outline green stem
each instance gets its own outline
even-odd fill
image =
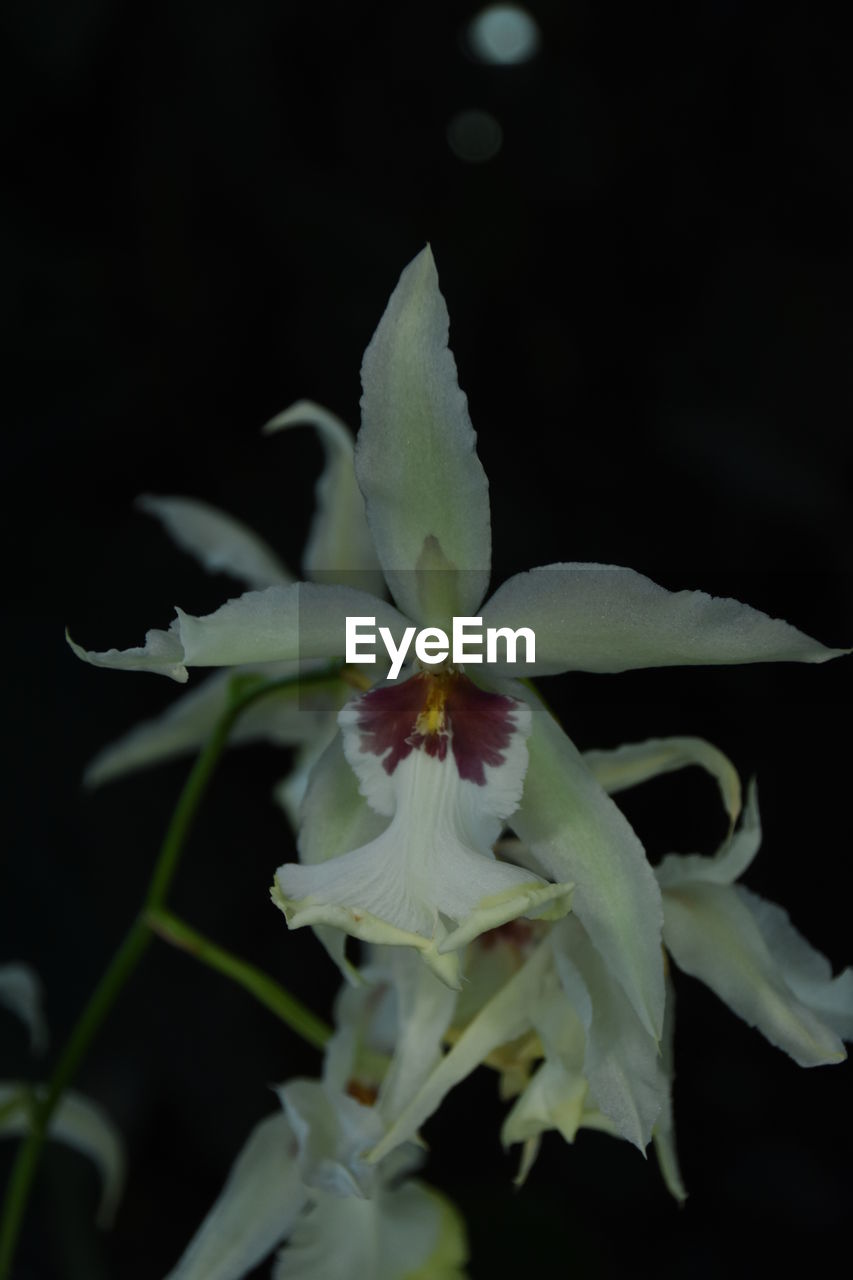
[[[237,983],[280,1018],[301,1037],[316,1048],[323,1050],[332,1033],[331,1028],[284,988],[261,970],[231,953],[202,935],[174,914],[161,908],[149,910],[146,918],[148,926],[164,940],[180,948]]]
[[[133,922],[72,1031],[57,1064],[44,1098],[34,1108],[31,1131],[20,1147],[11,1175],[0,1227],[0,1280],[8,1279],[19,1233],[52,1116],[62,1095],[76,1073],[98,1031],[152,938],[146,919],[147,914],[161,907],[169,890],[195,815],[233,726],[243,712],[261,698],[289,687],[333,683],[341,669],[336,665],[312,673],[269,681],[235,682],[231,700],[193,766],[174,811],[151,876],[142,911]]]

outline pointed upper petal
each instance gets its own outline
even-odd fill
[[[314,426],[321,439],[325,454],[325,467],[317,483],[315,494],[315,513],[303,556],[303,568],[307,577],[322,582],[337,582],[381,596],[384,592],[384,581],[365,516],[364,501],[355,478],[353,437],[345,424],[333,414],[310,400],[300,400],[267,423],[263,432],[270,433],[302,425]]]
[[[115,1125],[103,1110],[89,1099],[73,1090],[68,1090],[62,1096],[51,1118],[48,1130],[49,1137],[71,1147],[91,1159],[101,1174],[102,1190],[96,1218],[99,1226],[107,1228],[111,1225],[124,1189],[126,1164],[123,1140]],[[27,1108],[18,1108],[0,1119],[0,1136],[20,1136],[30,1131],[30,1113]],[[0,1107],[26,1086],[0,1083]],[[36,1092],[41,1094],[45,1086],[39,1086]]]
[[[488,584],[490,565],[490,523],[487,480],[476,452],[476,440],[448,341],[449,319],[430,249],[426,247],[405,269],[365,353],[362,369],[362,425],[356,444],[355,470],[366,504],[368,521],[388,585],[401,609],[415,620],[439,621],[448,614],[470,615],[482,599]],[[441,547],[432,571],[416,575],[426,544]]]
[[[32,1051],[41,1054],[47,1045],[48,1033],[42,1007],[43,993],[41,982],[34,970],[29,966],[22,963],[11,963],[0,966],[0,1003],[18,1016],[28,1028]]]
[[[256,1126],[233,1165],[223,1190],[175,1268],[169,1274],[166,1280],[237,1280],[255,1267],[289,1232],[307,1199],[307,1193],[301,1182],[295,1157],[295,1138],[284,1115],[272,1115]]]
[[[657,1039],[661,1033],[664,999],[661,935],[662,911],[658,887],[642,846],[623,815],[600,786],[565,733],[540,704],[531,702],[534,726],[528,743],[530,759],[521,806],[510,822],[537,861],[554,879],[574,881],[573,912],[582,922],[613,976],[622,986],[646,1029]]]
[[[93,666],[115,669],[149,671],[165,675],[180,683],[185,683],[188,678],[177,620],[174,620],[168,631],[154,629],[147,631],[144,645],[121,650],[113,648],[106,651],[87,651],[75,642],[66,629],[66,640],[77,657]]]
[[[803,1067],[842,1061],[846,1055],[839,1036],[796,993],[786,979],[784,968],[774,958],[751,910],[749,901],[734,886],[695,882],[665,891],[664,898],[664,941],[679,968],[703,981],[747,1023],[757,1027],[771,1043],[783,1049]]]
[[[631,569],[608,565],[567,563],[549,565],[510,578],[481,609],[484,627],[532,628],[536,638],[536,662],[501,663],[498,669],[514,675],[545,675],[571,670],[616,672],[645,667],[690,664],[749,663],[763,661],[823,662],[851,651],[827,648],[789,624],[732,599],[713,597],[701,591],[684,590],[671,592]]]
[[[741,807],[741,786],[738,774],[731,762],[721,751],[705,740],[697,737],[671,737],[624,745],[608,750],[590,750],[583,753],[583,760],[606,791],[613,794],[664,774],[692,765],[699,765],[712,775],[717,782],[725,809],[732,828],[737,820]]]
[[[263,589],[269,586],[292,582],[292,576],[275,554],[261,538],[234,517],[194,498],[174,496],[146,495],[137,498],[138,508],[158,519],[180,548],[197,558],[206,569],[212,572],[226,572],[254,589]]]

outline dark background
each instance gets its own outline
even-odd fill
[[[309,432],[261,440],[261,423],[299,396],[312,396],[356,424],[360,357],[403,265],[430,239],[452,316],[451,338],[492,488],[496,583],[515,570],[564,558],[630,565],[664,584],[738,596],[836,646],[852,641],[849,520],[852,158],[849,42],[811,5],[774,12],[711,0],[655,7],[536,0],[541,50],[523,66],[489,66],[472,57],[464,32],[478,5],[185,2],[131,6],[94,0],[7,5],[2,70],[5,199],[2,207],[6,599],[5,851],[0,916],[0,958],[27,958],[45,979],[54,1047],[59,1047],[134,911],[187,766],[170,764],[84,795],[79,774],[96,749],[176,696],[167,680],[86,668],[63,645],[64,624],[89,648],[139,644],[147,627],[168,625],[173,604],[203,614],[236,590],[232,581],[205,577],[131,502],[140,491],[197,495],[244,518],[297,568],[321,452]],[[742,1276],[808,1252],[813,1264],[839,1239],[851,1192],[850,1065],[804,1073],[690,979],[679,980],[676,1110],[689,1205],[680,1212],[668,1201],[654,1165],[623,1144],[584,1132],[573,1149],[551,1134],[524,1191],[511,1188],[516,1157],[501,1154],[495,1079],[483,1071],[458,1089],[426,1130],[433,1151],[425,1175],[455,1198],[471,1227],[471,1276]],[[239,990],[156,943],[79,1075],[127,1136],[131,1176],[115,1230],[104,1237],[91,1224],[97,1179],[77,1156],[51,1148],[30,1213],[17,1276],[150,1279],[166,1272],[213,1199],[250,1125],[274,1106],[267,1084],[318,1068],[318,1057]],[[547,690],[581,748],[671,733],[705,734],[760,780],[766,842],[746,882],[789,908],[797,926],[839,966],[850,957],[847,727],[850,671],[842,661],[823,667],[714,668],[563,677]],[[175,909],[327,1011],[337,978],[308,930],[290,935],[266,896],[273,870],[292,850],[290,831],[268,797],[288,754],[250,747],[225,761],[186,854],[172,899]],[[690,774],[653,783],[624,804],[650,852],[714,848],[722,828],[711,783]],[[450,119],[470,107],[488,111],[503,127],[503,148],[485,163],[464,162],[447,145]],[[3,1017],[3,1074],[45,1073],[28,1061],[23,1033]]]

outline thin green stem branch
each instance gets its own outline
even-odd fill
[[[152,939],[146,916],[164,904],[194,819],[231,730],[244,711],[260,699],[287,688],[335,682],[341,669],[337,664],[311,673],[271,681],[249,678],[234,682],[230,701],[191,770],[170,821],[150,879],[142,911],[134,920],[77,1022],[59,1058],[45,1096],[34,1109],[30,1132],[20,1147],[11,1174],[0,1226],[0,1280],[7,1280],[22,1222],[53,1113],[65,1089],[69,1086],[98,1031]]]
[[[283,987],[261,970],[208,939],[174,914],[161,908],[149,910],[146,918],[148,926],[159,936],[237,983],[285,1022],[291,1029],[316,1048],[323,1050],[332,1033],[331,1028]]]

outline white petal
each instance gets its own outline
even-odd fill
[[[675,888],[683,884],[704,883],[727,885],[736,880],[750,865],[759,849],[762,837],[756,784],[754,780],[749,785],[746,804],[739,827],[722,845],[713,857],[694,854],[684,855],[670,854],[663,859],[655,871],[661,890]]]
[[[484,627],[533,628],[536,638],[536,663],[500,664],[501,671],[517,675],[545,675],[571,670],[610,672],[666,665],[740,663],[767,661],[822,662],[850,651],[827,648],[782,620],[775,619],[738,601],[689,590],[670,592],[630,568],[572,563],[548,565],[510,578],[481,610]]]
[[[521,805],[511,824],[550,876],[576,884],[572,910],[583,924],[614,977],[620,982],[644,1025],[657,1038],[661,1033],[664,999],[661,935],[662,911],[659,890],[641,844],[620,811],[595,780],[576,749],[551,716],[539,704],[533,704],[533,731],[529,741],[530,761]]]
[[[394,1051],[390,1066],[380,1088],[376,1107],[387,1125],[399,1115],[418,1092],[442,1056],[442,1040],[452,1019],[457,995],[434,975],[411,949],[391,948],[388,962],[393,989],[397,1025]]]
[[[443,979],[455,984],[455,972],[440,962],[443,953],[459,948],[478,934],[523,914],[539,912],[548,903],[563,914],[568,908],[568,885],[552,885],[522,869],[496,861],[491,849],[503,819],[511,814],[519,799],[527,758],[524,742],[530,715],[522,703],[473,689],[458,695],[464,707],[498,703],[506,738],[492,765],[485,758],[474,762],[482,772],[482,786],[461,776],[457,744],[464,743],[462,717],[422,740],[425,745],[413,745],[421,716],[412,719],[406,706],[398,716],[398,702],[409,697],[418,677],[402,686],[376,690],[348,704],[340,714],[347,754],[373,807],[382,813],[394,809],[390,824],[373,841],[320,866],[286,864],[276,873],[282,904],[291,927],[326,920],[362,938],[418,947]],[[384,730],[390,724],[400,741],[378,754],[365,716],[377,718]],[[428,754],[432,738],[441,743],[441,754]],[[388,705],[373,700],[392,694]],[[448,934],[445,919],[456,925]],[[398,745],[402,754],[391,763]]]
[[[263,430],[268,433],[301,425],[313,425],[319,433],[325,453],[325,466],[316,486],[314,518],[303,557],[303,568],[307,577],[322,582],[338,582],[381,596],[384,591],[384,581],[367,524],[363,499],[355,478],[353,439],[346,425],[332,413],[309,400],[300,400],[272,419]]]
[[[840,1061],[846,1056],[840,1039],[794,992],[785,979],[784,971],[771,954],[748,904],[732,886],[696,882],[668,890],[664,894],[664,941],[678,967],[700,979],[749,1024],[757,1027],[773,1044],[785,1050],[803,1067]]]
[[[663,1035],[661,1045],[661,1068],[668,1083],[662,1107],[654,1127],[653,1136],[654,1147],[662,1177],[669,1192],[677,1202],[682,1203],[687,1199],[687,1192],[683,1179],[678,1158],[675,1136],[672,1093],[675,1075],[674,1068],[675,994],[671,977],[667,976],[666,985],[666,1006]]]
[[[705,740],[697,737],[670,737],[661,739],[651,739],[637,744],[626,744],[610,750],[591,750],[583,753],[583,760],[604,789],[611,795],[664,774],[693,765],[699,765],[712,775],[717,782],[725,809],[733,828],[741,809],[741,784],[736,770],[725,754]]]
[[[833,978],[829,960],[812,946],[792,924],[788,914],[781,906],[760,897],[741,886],[736,886],[738,896],[751,912],[765,942],[787,985],[799,999],[843,1040],[853,1040],[853,968],[848,967]]]
[[[100,1227],[111,1227],[124,1188],[126,1163],[123,1140],[117,1129],[104,1110],[79,1093],[69,1090],[64,1093],[52,1116],[48,1130],[48,1137],[71,1147],[91,1159],[98,1169],[102,1179],[102,1191],[96,1219]],[[0,1136],[22,1136],[30,1131],[30,1118],[27,1108],[18,1108],[0,1120]],[[27,1086],[21,1084],[0,1084],[0,1107]],[[45,1086],[30,1086],[38,1096],[45,1092]]]
[[[274,1272],[274,1280],[449,1280],[465,1275],[459,1268],[467,1256],[464,1231],[456,1213],[444,1198],[419,1182],[408,1182],[398,1189],[382,1189],[373,1200],[337,1199],[320,1195],[293,1232],[288,1246],[280,1253]]]
[[[586,1038],[582,1022],[566,999],[565,994],[552,980],[549,989],[531,1004],[531,1021],[544,1047],[545,1059],[513,1106],[502,1127],[501,1140],[504,1145],[529,1141],[547,1130],[557,1129],[566,1141],[573,1142],[577,1131],[582,1123],[588,1091],[588,1083],[583,1074]]]
[[[458,386],[456,366],[447,344],[449,320],[431,252],[427,247],[406,267],[364,356],[362,371],[362,426],[356,444],[356,474],[365,499],[369,525],[390,588],[401,609],[413,619],[439,622],[450,615],[471,615],[485,594],[490,570],[490,524],[487,479],[476,453],[476,438],[469,419],[465,395]],[[436,551],[435,568],[416,574],[426,543]]]
[[[199,500],[185,497],[141,495],[135,504],[142,510],[158,519],[180,548],[197,558],[206,569],[212,572],[224,572],[246,583],[250,588],[261,589],[277,584],[286,584],[292,581],[292,576],[269,547],[257,535],[235,518]]]
[[[278,1094],[299,1147],[298,1158],[301,1179],[307,1186],[342,1197],[356,1196],[369,1197],[375,1190],[376,1170],[363,1159],[369,1149],[377,1142],[383,1131],[381,1118],[373,1107],[366,1106],[324,1081],[294,1080],[278,1088]]]
[[[28,1028],[32,1050],[36,1053],[43,1053],[48,1041],[48,1031],[42,1008],[43,992],[40,979],[31,967],[21,963],[11,963],[0,966],[0,1004],[15,1013]]]
[[[211,676],[172,703],[158,716],[143,722],[98,753],[86,770],[85,781],[88,786],[96,786],[133,771],[201,749],[226,710],[232,680],[242,674],[253,674],[272,679],[298,674],[297,663],[260,665],[243,669],[226,669]],[[295,685],[260,700],[246,709],[229,735],[229,745],[266,741],[284,746],[313,742],[335,724],[335,718],[344,698],[345,685],[335,686],[320,685],[301,688]]]
[[[558,973],[567,999],[585,1025],[586,1041],[583,1071],[589,1082],[590,1092],[602,1113],[612,1121],[618,1134],[644,1151],[651,1139],[652,1130],[668,1094],[668,1082],[661,1069],[657,1043],[634,1012],[623,990],[607,969],[577,919],[562,921],[552,934],[551,941]]]
[[[144,645],[123,650],[111,649],[99,652],[86,650],[77,644],[66,630],[66,640],[77,657],[94,666],[115,669],[149,671],[165,675],[180,683],[186,683],[188,675],[184,661],[184,651],[180,635],[178,620],[174,620],[168,632],[155,629],[147,631]]]
[[[175,1268],[169,1274],[166,1280],[238,1280],[259,1263],[288,1233],[305,1203],[307,1194],[300,1180],[295,1155],[295,1139],[284,1115],[273,1115],[257,1125],[234,1163],[222,1192]]]
[[[544,976],[551,961],[551,952],[544,942],[531,955],[520,969],[481,1010],[463,1031],[370,1155],[371,1161],[379,1161],[386,1153],[413,1136],[424,1122],[438,1107],[449,1091],[483,1062],[495,1048],[517,1038],[531,1026],[531,1012],[541,990]]]

